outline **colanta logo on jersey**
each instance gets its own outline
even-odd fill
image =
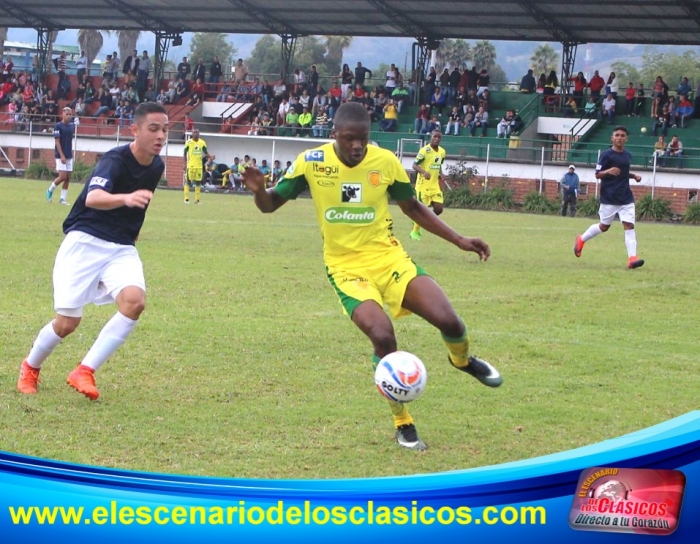
[[[326,220],[330,223],[363,224],[372,223],[376,216],[374,208],[368,207],[344,207],[340,206],[327,209],[324,215]]]
[[[324,162],[324,150],[310,150],[305,153],[304,157],[307,162]]]

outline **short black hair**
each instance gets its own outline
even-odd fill
[[[617,131],[622,131],[626,133],[624,134],[629,134],[628,129],[625,127],[627,126],[619,125],[613,129],[613,133]]]
[[[145,118],[148,114],[153,113],[162,113],[167,115],[167,111],[164,106],[158,103],[154,102],[146,102],[139,104],[134,113],[134,123],[137,124],[141,119]]]
[[[333,122],[335,128],[341,127],[346,124],[365,124],[369,127],[371,124],[371,119],[367,111],[363,105],[357,102],[348,102],[340,105],[335,114]]]

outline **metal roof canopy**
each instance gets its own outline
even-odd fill
[[[423,38],[430,41],[451,38],[574,43],[595,43],[700,45],[700,0],[582,0],[579,4],[562,0],[475,0],[196,0],[68,0],[52,7],[46,0],[3,0],[3,8],[0,12],[0,26],[50,29],[140,30],[172,34],[187,32],[213,32],[247,34],[273,34],[290,36],[334,35]]]

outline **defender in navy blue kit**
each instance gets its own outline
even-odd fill
[[[629,184],[630,179],[640,182],[641,176],[630,173],[631,155],[625,148],[628,132],[625,126],[618,126],[612,131],[612,147],[601,154],[596,169],[596,178],[601,180],[600,188],[601,202],[599,210],[600,222],[591,226],[581,235],[576,237],[574,251],[576,257],[580,257],[585,243],[592,238],[608,230],[617,215],[623,225],[625,236],[625,243],[628,255],[627,268],[634,269],[643,266],[644,260],[638,259],[635,226],[636,215],[634,197]]]
[[[165,109],[158,103],[144,103],[137,108],[131,129],[135,139],[132,143],[112,149],[100,159],[63,225],[66,236],[57,254],[53,274],[55,318],[40,331],[27,358],[23,361],[18,382],[18,390],[26,394],[36,393],[41,365],[61,341],[79,326],[84,306],[90,303],[99,304],[116,303],[118,311],[104,327],[78,367],[69,374],[67,381],[69,385],[92,400],[99,398],[93,373],[121,346],[132,331],[145,307],[145,282],[142,264],[135,245],[154,191],[164,171],[164,164],[159,155],[167,139],[168,119]]]

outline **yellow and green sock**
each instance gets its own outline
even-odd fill
[[[443,340],[448,350],[450,361],[457,367],[464,367],[468,365],[469,345],[469,338],[466,329],[464,333],[461,337],[455,338],[449,337],[443,334],[442,335]]]
[[[410,415],[406,404],[387,399],[393,417],[395,429],[400,427],[400,426],[413,423],[413,419]],[[381,358],[375,354],[372,358],[373,368],[375,370]]]

